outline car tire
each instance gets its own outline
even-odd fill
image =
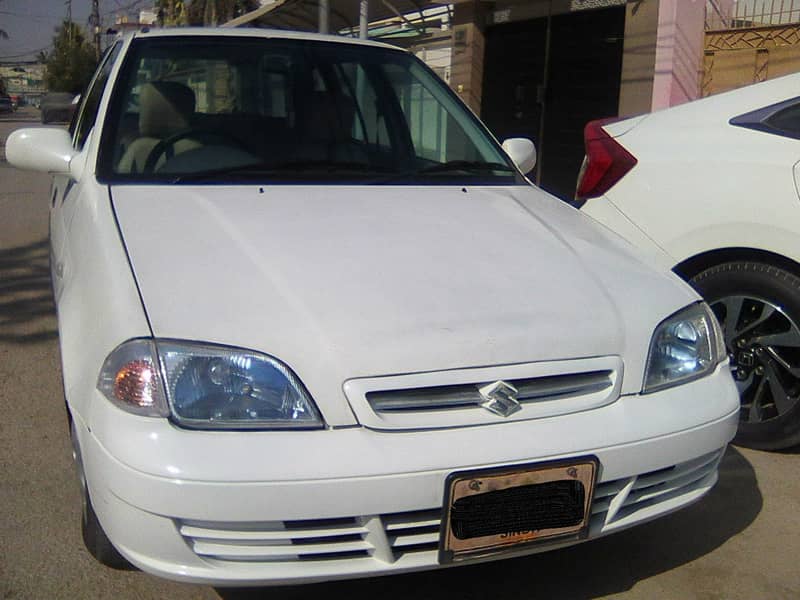
[[[119,552],[110,541],[102,527],[93,508],[87,485],[78,439],[76,434],[74,421],[71,419],[71,437],[73,449],[73,456],[78,474],[81,496],[81,525],[82,535],[85,546],[94,559],[104,565],[117,570],[130,570],[135,569]]]
[[[711,267],[692,277],[690,282],[709,304],[722,325],[733,375],[740,393],[741,407],[739,427],[734,443],[747,447],[768,450],[777,450],[800,444],[800,278],[785,269],[762,262],[748,261],[734,261]]]

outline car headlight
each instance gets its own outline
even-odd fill
[[[657,326],[651,341],[645,373],[643,393],[648,393],[683,383],[706,375],[713,371],[720,362],[727,357],[723,337],[716,319],[708,306],[702,302],[692,305],[667,318]]]
[[[305,388],[289,367],[272,357],[247,350],[204,344],[166,340],[133,340],[118,347],[107,359],[100,374],[97,387],[111,401],[128,412],[148,416],[170,416],[178,424],[187,427],[209,429],[263,429],[318,428],[323,426],[322,418]]]

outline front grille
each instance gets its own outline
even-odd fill
[[[405,554],[437,550],[438,548],[441,513],[440,508],[422,511],[417,511],[384,515],[382,520],[389,546],[396,559]]]
[[[246,523],[212,523],[185,521],[179,525],[179,530],[196,554],[204,557],[229,561],[281,562],[307,560],[325,560],[337,558],[369,557],[374,548],[365,538],[368,531],[357,518],[322,520]]]
[[[662,508],[670,506],[683,506],[686,498],[700,494],[712,486],[716,479],[718,467],[724,453],[724,448],[689,461],[633,477],[603,482],[596,487],[592,505],[593,523],[602,524],[603,529],[613,530],[634,522],[644,515],[657,512]]]
[[[577,526],[583,519],[585,492],[584,485],[580,481],[560,480],[549,482],[523,486],[462,497],[453,502],[450,515],[453,534],[460,540],[512,532],[519,532]]]
[[[366,397],[373,410],[379,413],[440,410],[458,408],[479,407],[484,401],[478,390],[488,382],[481,383],[367,392]],[[514,386],[518,392],[516,400],[521,403],[552,400],[567,397],[581,396],[598,392],[611,388],[613,384],[610,369],[590,372],[510,380],[506,382]]]

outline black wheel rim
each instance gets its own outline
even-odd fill
[[[778,418],[793,410],[800,399],[800,328],[780,307],[766,300],[749,296],[729,296],[711,302],[711,307],[721,324],[734,378],[740,394],[741,404],[740,422],[750,424],[758,424]]]

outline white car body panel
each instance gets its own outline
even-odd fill
[[[62,275],[53,274],[54,287],[62,289],[57,298],[60,346],[65,390],[74,411],[88,415],[88,403],[95,393],[99,369],[109,352],[128,339],[151,336],[151,334],[124,248],[121,243],[107,188],[90,179],[75,185],[63,205],[74,203],[74,217],[70,219],[65,243],[60,253],[54,255],[56,265],[61,265]]]
[[[104,120],[121,61],[133,37],[212,35],[339,41],[364,47],[383,45],[322,36],[258,30],[181,30],[137,33],[126,38],[99,105],[98,121],[77,159],[84,165],[56,178],[51,215],[53,266],[65,389],[93,508],[104,532],[126,559],[147,571],[173,579],[223,585],[299,583],[436,568],[444,482],[453,471],[595,456],[600,463],[589,533],[594,538],[665,514],[701,498],[716,482],[718,463],[736,428],[740,404],[725,360],[703,378],[648,394],[641,394],[651,336],[661,321],[699,299],[653,255],[636,254],[629,243],[534,186],[146,185],[99,183],[95,175]],[[96,387],[104,359],[125,340],[151,337],[180,339],[241,347],[275,356],[294,370],[323,414],[325,428],[311,431],[214,431],[182,429],[171,419],[132,415],[113,404]],[[386,385],[411,387],[555,375],[567,369],[609,369],[613,386],[604,395],[552,406],[533,405],[504,418],[477,407],[445,417],[386,422],[372,416],[363,395]],[[522,547],[510,555],[536,552],[576,541]],[[294,537],[325,539],[296,546]]]
[[[649,395],[628,395],[600,408],[557,417],[507,423],[499,420],[488,426],[391,432],[373,431],[363,427],[313,431],[249,432],[247,442],[248,454],[265,460],[241,461],[242,443],[233,432],[179,430],[166,421],[127,414],[105,402],[97,391],[88,417],[93,424],[93,436],[121,465],[143,474],[184,482],[229,483],[330,480],[389,476],[398,473],[448,469],[448,465],[456,460],[459,468],[475,468],[511,460],[517,463],[591,453],[603,449],[659,438],[722,420],[726,431],[735,426],[728,419],[738,408],[734,385],[721,365],[712,376],[688,384],[684,394],[674,388]],[[604,464],[601,481],[632,474],[642,467],[638,457],[631,456],[621,464]],[[291,512],[291,518],[302,518],[301,511],[287,502],[274,510]],[[320,516],[336,517],[331,508],[319,507]],[[392,510],[413,510],[412,506],[392,506]],[[253,520],[253,513],[230,520]],[[437,501],[441,501],[442,488],[436,488]],[[664,467],[667,463],[654,467],[647,461],[648,470]],[[175,505],[165,512],[179,514]],[[687,448],[684,460],[694,449]],[[224,512],[225,506],[210,510]],[[714,449],[722,446],[716,439]],[[153,503],[146,510],[156,510]]]
[[[648,238],[670,257],[673,266],[707,251],[725,248],[757,248],[800,262],[800,247],[797,243],[797,233],[800,229],[800,206],[794,172],[800,156],[800,141],[727,124],[731,118],[798,95],[800,74],[781,78],[640,117],[606,126],[606,130],[640,162],[603,197],[589,199],[581,210],[640,246]],[[670,206],[668,210],[653,210],[651,206],[663,204]],[[631,229],[631,222],[642,230],[638,237]],[[611,203],[618,211],[609,210],[605,203]]]
[[[561,418],[484,427],[387,434],[356,427],[324,432],[254,433],[247,452],[265,459],[241,461],[241,443],[227,432],[180,432],[165,423],[123,414],[98,397],[92,417],[97,435],[82,430],[90,460],[86,466],[97,485],[91,489],[100,515],[124,555],[149,572],[178,580],[216,584],[302,583],[437,568],[437,532],[418,534],[421,547],[402,552],[403,532],[387,529],[395,519],[411,522],[408,528],[422,518],[435,522],[446,478],[455,465],[474,468],[587,455],[587,450],[604,464],[599,480],[590,537],[601,536],[670,512],[701,497],[713,486],[725,441],[735,433],[739,404],[725,364],[711,377],[649,396],[627,396],[604,408]],[[235,562],[204,559],[191,550],[210,536],[242,548],[252,536],[286,539],[298,533],[280,534],[284,520],[301,526],[311,515],[315,519],[353,517],[355,526],[368,530],[363,539],[373,548],[372,556],[337,560],[289,557],[278,561]],[[342,548],[344,543],[332,538],[328,548],[305,548],[308,553]],[[189,526],[199,530],[198,537],[177,535],[175,531]],[[530,553],[560,546],[557,542],[525,550]],[[138,471],[160,465],[159,474]],[[637,428],[639,441],[630,439],[631,427]],[[652,490],[648,496],[636,491],[640,486]],[[416,511],[427,509],[432,512],[416,518]],[[120,418],[129,425],[120,429]]]
[[[623,394],[640,391],[649,337],[633,332],[652,331],[661,319],[694,300],[696,295],[666,271],[660,273],[641,263],[623,243],[614,248],[578,213],[530,186],[511,189],[407,188],[332,187],[279,186],[260,188],[256,186],[181,187],[167,191],[131,186],[113,186],[113,201],[155,337],[197,339],[258,350],[280,358],[298,373],[332,426],[355,423],[344,402],[328,400],[328,395],[352,378],[612,355],[624,356],[629,376],[623,384]],[[563,324],[567,321],[581,336],[564,337]],[[541,260],[532,268],[532,257],[556,257],[558,261]]]

